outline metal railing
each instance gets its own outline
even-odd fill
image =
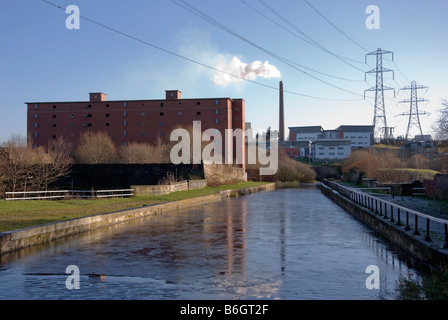
[[[114,190],[68,190],[46,191],[34,191],[12,192],[5,192],[5,200],[55,200],[59,199],[80,198],[84,199],[95,198],[123,197],[134,196],[134,189],[116,189]]]
[[[448,248],[448,220],[439,218],[413,210],[368,194],[361,190],[344,186],[343,186],[333,181],[324,180],[324,185],[336,191],[340,194],[359,205],[373,212],[384,219],[389,219],[390,222],[396,223],[397,226],[404,226],[404,230],[414,230],[413,235],[421,235],[419,225],[426,224],[426,229],[424,227],[425,241],[432,242],[431,233],[434,235],[438,234],[444,237],[444,243],[443,248]],[[405,221],[401,221],[403,217]]]

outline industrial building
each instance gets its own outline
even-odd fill
[[[374,143],[374,126],[370,125],[342,125],[333,130],[326,130],[321,126],[311,126],[289,127],[289,140],[282,143],[282,147],[297,148],[299,156],[309,156],[314,160],[338,160],[350,156],[351,150],[372,147]]]
[[[120,100],[108,101],[106,94],[100,92],[90,93],[89,101],[39,102],[27,102],[27,127],[28,141],[35,147],[47,145],[49,140],[61,137],[76,146],[80,135],[85,132],[106,132],[117,146],[126,146],[131,142],[154,144],[158,141],[169,141],[172,130],[179,127],[187,127],[192,125],[194,121],[201,121],[201,130],[216,129],[224,136],[226,129],[232,130],[241,129],[245,133],[245,103],[244,99],[220,98],[212,98],[182,99],[180,90],[166,90],[165,99],[145,100]],[[243,156],[245,148],[244,139],[238,146],[234,145],[234,149],[241,148]]]

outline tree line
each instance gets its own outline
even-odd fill
[[[51,184],[70,173],[72,165],[78,163],[89,164],[112,163],[169,163],[169,146],[158,141],[155,145],[136,143],[131,143],[126,147],[117,148],[107,133],[101,132],[92,133],[86,132],[80,136],[78,146],[74,149],[70,143],[61,138],[51,139],[46,147],[32,147],[23,136],[13,134],[9,140],[0,145],[0,194],[2,198],[7,191],[13,192],[31,190],[47,190]]]

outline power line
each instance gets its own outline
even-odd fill
[[[280,56],[260,46],[251,41],[232,30],[211,17],[192,5],[183,0],[176,1],[174,0],[170,0],[175,4],[188,11],[194,14],[204,20],[229,33],[233,35],[243,41],[274,57],[278,59],[293,68],[319,81],[342,91],[358,96],[362,96],[362,95],[340,87],[321,79],[302,70],[296,67],[297,63],[292,63],[291,61]],[[363,72],[363,70],[356,68]]]
[[[329,52],[322,47],[322,46],[317,44],[302,37],[298,34],[297,33],[292,31],[274,20],[253,6],[248,3],[244,0],[240,0],[240,1],[252,10],[254,11],[263,17],[294,36],[303,41],[321,50],[323,50],[328,53]],[[362,64],[364,64],[364,62],[359,61],[341,56],[336,54],[333,54],[336,56],[342,59]],[[358,80],[351,80],[354,81],[360,81]]]
[[[343,35],[349,40],[359,47],[367,52],[369,52],[371,51],[360,44],[359,41],[354,40],[354,38],[343,31],[333,23],[320,12],[314,7],[306,0],[303,1],[311,8],[320,16],[332,26],[339,32]]]
[[[315,44],[315,46],[324,51],[328,53],[338,59],[344,63],[361,72],[364,73],[365,71],[347,62],[348,59],[343,58],[340,56],[327,49],[319,43],[312,38],[306,34],[295,25],[283,16],[263,0],[256,0],[264,6],[275,15],[295,30],[304,36],[308,39],[313,43]]]
[[[244,78],[240,76],[232,74],[223,70],[221,70],[198,61],[176,53],[131,35],[109,26],[94,20],[83,15],[79,15],[80,18],[108,30],[135,41],[176,57],[183,59],[189,62],[197,64],[201,66],[230,76],[245,81],[278,91],[280,90],[276,87],[268,85],[249,79]],[[322,100],[335,101],[357,101],[361,99],[353,99],[349,100],[339,99],[326,98],[303,94],[292,91],[285,90],[283,91],[287,93],[304,97]],[[47,0],[40,0],[40,1],[64,11],[65,13],[65,8],[59,5],[54,3]]]

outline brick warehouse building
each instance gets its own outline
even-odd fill
[[[165,100],[123,100],[107,101],[106,94],[100,92],[96,93],[90,93],[90,101],[66,102],[27,102],[27,128],[28,140],[34,147],[47,145],[49,140],[61,137],[76,146],[80,134],[87,132],[107,132],[117,146],[127,145],[132,142],[154,144],[160,136],[162,141],[169,141],[172,130],[180,126],[186,127],[193,124],[193,121],[201,121],[201,130],[214,129],[219,130],[224,140],[225,129],[240,129],[245,132],[245,103],[244,99],[216,98],[182,99],[180,90],[167,90]],[[245,153],[245,143],[243,138],[239,146],[234,145],[234,153],[237,147]]]

